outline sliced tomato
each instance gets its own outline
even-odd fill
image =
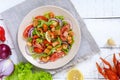
[[[44,51],[40,48],[36,47],[34,47],[34,52],[38,53],[39,54],[43,52]]]
[[[60,31],[60,37],[62,41],[66,41],[68,39],[62,34],[65,34],[63,33],[67,31],[67,33],[70,29],[70,24],[66,24],[68,25],[63,26]]]
[[[60,58],[66,54],[63,52],[59,52],[58,55],[59,59]]]
[[[44,49],[42,45],[38,43],[37,44],[36,42],[32,44],[34,48],[35,47],[40,48],[42,51]]]
[[[54,25],[50,25],[50,28],[55,28],[55,26]]]
[[[61,28],[61,32],[64,33],[65,31],[69,31],[70,29],[70,24],[67,24]]]
[[[55,61],[65,55],[65,53],[63,52],[55,52],[57,53],[53,53],[50,58],[50,61],[54,62]]]
[[[41,20],[48,21],[48,19],[44,16],[36,16],[35,19],[40,19]]]
[[[64,37],[62,33],[60,36],[60,37],[62,41],[66,41],[67,39],[65,36]]]
[[[51,57],[50,56],[50,61],[54,62],[55,61],[59,58],[57,54],[58,53],[53,53]]]
[[[46,41],[48,40],[44,40],[43,43],[46,44],[50,44],[51,45],[53,43]]]
[[[33,46],[35,45],[36,41],[36,39],[32,39],[32,42],[31,42]]]
[[[35,35],[34,34],[33,39],[36,39],[40,36]]]
[[[23,33],[23,36],[25,39],[29,37],[28,36],[29,30],[33,27],[32,23],[31,25],[27,26]]]

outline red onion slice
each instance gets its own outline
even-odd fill
[[[33,27],[29,30],[28,35],[30,37],[32,37],[32,33],[34,28]]]
[[[58,22],[61,27],[63,26],[62,20],[60,19],[53,18],[49,19],[50,22],[52,20]]]
[[[12,73],[14,69],[14,64],[13,63],[10,59],[7,59],[0,61],[0,78],[4,77],[2,76],[7,76],[11,74]]]
[[[63,23],[61,19],[58,19],[59,24],[62,28],[63,24]]]

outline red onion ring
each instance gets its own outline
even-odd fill
[[[63,24],[61,19],[58,19],[59,24],[62,28]]]
[[[30,37],[32,37],[32,33],[34,28],[33,27],[29,30],[28,35]]]
[[[11,74],[12,73],[14,69],[14,65],[12,61],[9,59],[5,59],[1,61],[0,62],[0,78],[4,77],[2,76],[7,76]]]
[[[58,22],[61,27],[63,26],[62,20],[60,19],[53,18],[49,19],[50,22],[52,20]]]

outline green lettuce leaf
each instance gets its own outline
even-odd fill
[[[33,70],[33,66],[29,63],[24,63],[22,62],[16,65],[15,66],[14,72],[9,76],[6,77],[5,80],[53,80],[52,77],[52,76],[49,72],[43,71],[35,71],[33,72],[32,68]]]

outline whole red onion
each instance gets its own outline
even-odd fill
[[[0,44],[0,59],[4,59],[8,58],[11,54],[11,50],[9,46],[5,44]]]

